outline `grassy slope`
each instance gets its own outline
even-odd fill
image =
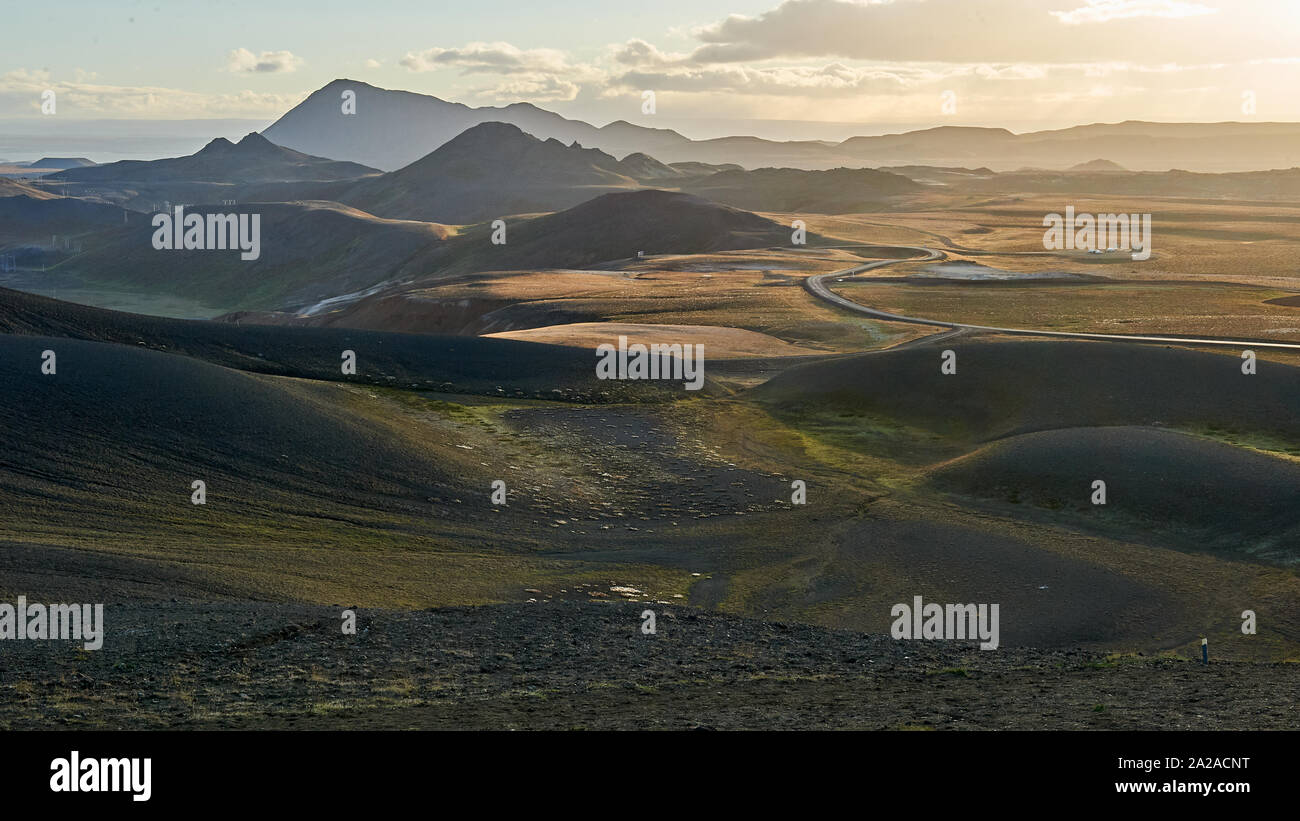
[[[763,567],[733,581],[732,606],[739,610],[785,598],[784,613],[796,609],[788,594],[820,587],[833,592],[812,609],[825,623],[852,620],[879,630],[888,624],[861,619],[919,592],[967,602],[974,592],[1020,610],[1020,629],[1033,632],[1067,612],[1074,621],[1056,634],[1105,636],[1110,647],[1181,648],[1190,654],[1204,634],[1238,657],[1294,655],[1300,635],[1300,579],[1286,565],[1295,552],[1286,534],[1295,524],[1288,483],[1264,481],[1294,468],[1284,452],[1300,439],[1285,409],[1295,385],[1295,373],[1270,366],[1269,378],[1246,384],[1233,358],[1192,352],[1048,343],[964,343],[957,349],[963,382],[944,384],[938,376],[938,349],[920,348],[797,366],[749,394],[760,404],[745,414],[749,439],[767,439],[834,469],[823,481],[841,478],[875,496],[864,517],[840,538],[840,549],[804,566],[801,580],[789,568]],[[1111,424],[1199,426],[1252,447],[1234,448],[1149,427],[1113,440],[1086,428]],[[1080,514],[1098,472],[1116,482],[1112,507]],[[1239,633],[1242,609],[1269,613],[1270,629],[1250,638]],[[1069,506],[1029,502],[1062,500],[1077,478],[1080,488]],[[1047,439],[1026,463],[1022,440]],[[940,487],[930,484],[935,466],[949,465],[937,475]],[[1020,504],[1008,500],[1008,488],[1019,488]],[[1004,438],[1035,429],[1053,433]]]
[[[1140,529],[1092,533],[1069,522],[938,497],[924,486],[930,468],[1013,432],[1104,424],[1224,424],[1263,443],[1297,438],[1287,413],[1298,383],[1288,368],[1243,378],[1234,358],[1193,352],[1062,343],[960,343],[960,379],[941,382],[934,349],[915,348],[794,367],[745,399],[597,408],[519,400],[436,397],[411,391],[404,375],[392,388],[311,383],[243,374],[134,346],[132,334],[146,334],[149,344],[278,373],[326,374],[340,339],[371,340],[392,367],[491,374],[509,397],[519,379],[566,384],[554,359],[519,359],[531,346],[317,329],[254,328],[110,317],[71,306],[64,311],[8,312],[8,320],[32,334],[42,322],[62,324],[65,334],[110,336],[131,346],[7,336],[6,437],[21,444],[9,464],[7,550],[17,589],[111,591],[119,578],[134,596],[233,597],[406,607],[567,596],[578,582],[628,583],[652,594],[745,614],[885,632],[890,605],[919,593],[949,601],[1005,601],[1008,642],[1131,649],[1187,649],[1208,633],[1233,657],[1286,657],[1300,644],[1295,573],[1213,554],[1178,551]],[[1232,636],[1245,605],[1267,616],[1257,641]],[[187,503],[195,466],[215,476],[205,509]],[[505,511],[487,505],[488,484],[502,475],[516,494]],[[51,345],[61,351],[59,376],[39,376],[39,351]],[[808,481],[809,505],[789,505],[789,482]],[[436,356],[437,346],[465,346],[469,360]],[[66,422],[62,431],[38,424],[46,416]],[[63,411],[42,413],[57,398]]]

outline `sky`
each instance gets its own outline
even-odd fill
[[[599,126],[617,119],[675,129],[695,139],[743,132],[771,138],[833,139],[939,125],[987,125],[1022,131],[1134,119],[1169,121],[1300,121],[1300,0],[681,0],[411,1],[405,0],[178,2],[159,0],[62,0],[1,9],[0,22],[12,34],[0,54],[0,131],[40,130],[40,121],[225,119],[269,123],[320,86],[340,76],[479,106],[525,101]],[[42,114],[42,93],[55,91],[55,114]],[[654,113],[643,111],[646,91],[654,92]]]

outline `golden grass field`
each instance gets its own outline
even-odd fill
[[[771,343],[733,346],[715,337],[719,357],[783,352],[837,353],[886,347],[935,332],[918,326],[872,320],[828,307],[798,287],[807,275],[848,268],[873,257],[869,245],[908,244],[943,249],[949,262],[976,263],[1012,273],[1065,272],[1118,281],[1114,284],[1015,285],[974,283],[918,286],[846,283],[835,287],[865,304],[910,315],[992,325],[1112,333],[1160,333],[1288,340],[1300,338],[1300,308],[1265,302],[1300,292],[1300,205],[1165,199],[1055,197],[1040,195],[992,199],[931,195],[933,210],[847,215],[766,213],[784,225],[799,218],[829,246],[647,258],[610,271],[513,271],[473,274],[446,282],[425,282],[401,293],[409,301],[483,300],[515,306],[508,316],[522,327],[488,328],[484,333],[588,347],[603,341],[599,323],[708,326],[743,329],[772,337]],[[1044,251],[1042,216],[1062,212],[1067,204],[1082,212],[1152,213],[1152,259],[1136,262],[1123,253],[1094,256],[1081,251]],[[529,312],[566,310],[588,318],[589,322],[528,324]],[[923,272],[930,264],[901,262],[872,272],[866,276],[891,279]],[[1289,353],[1267,353],[1266,358],[1291,360]]]
[[[889,346],[924,334],[918,329],[848,316],[810,297],[800,285],[807,275],[858,265],[865,259],[843,249],[778,250],[656,257],[608,271],[506,271],[468,275],[449,282],[424,283],[400,292],[406,307],[431,302],[446,304],[479,299],[495,307],[510,303],[508,328],[488,327],[486,333],[525,339],[539,333],[529,317],[548,311],[562,310],[612,323],[643,325],[680,325],[736,328],[773,337],[762,345],[715,337],[719,357],[742,356],[766,348],[764,356],[845,352]],[[586,347],[598,335],[589,323],[574,323],[571,339],[562,328],[547,328],[545,342]]]
[[[1187,282],[1162,284],[1146,280],[1113,283],[1019,284],[990,283],[913,285],[891,282],[844,283],[836,290],[858,302],[895,313],[999,327],[1026,327],[1046,330],[1123,334],[1151,334],[1172,333],[1212,338],[1268,339],[1283,342],[1300,341],[1300,308],[1269,304],[1267,300],[1288,296],[1294,292],[1218,283]]]

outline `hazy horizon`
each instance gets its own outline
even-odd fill
[[[10,118],[0,125],[0,162],[27,162],[46,156],[82,156],[100,163],[124,160],[140,160],[189,155],[218,137],[235,140],[251,132],[262,132],[280,117],[265,118],[163,118],[157,119],[60,117],[56,122],[40,116]],[[1031,121],[973,122],[936,121],[907,123],[827,122],[689,117],[630,116],[617,119],[648,127],[674,130],[693,141],[732,136],[752,136],[774,141],[815,140],[837,143],[854,136],[875,136],[948,126],[1005,129],[1017,134],[1123,122],[1119,120],[1045,123]],[[1140,120],[1159,123],[1300,123],[1300,120],[1256,120],[1242,118],[1218,120]],[[617,120],[611,120],[586,121],[599,128]]]
[[[777,140],[834,140],[945,125],[1001,127],[1020,132],[1132,120],[1167,122],[1300,122],[1300,100],[1292,91],[1300,77],[1300,7],[1278,0],[671,0],[646,7],[571,0],[549,9],[433,8],[414,2],[391,3],[359,19],[341,2],[230,3],[229,13],[214,14],[202,4],[147,8],[131,2],[106,7],[72,0],[57,8],[17,7],[3,17],[12,30],[61,33],[15,41],[0,59],[0,132],[9,136],[33,133],[16,124],[48,121],[47,139],[59,137],[66,121],[116,120],[150,122],[185,120],[273,121],[328,82],[343,77],[482,107],[523,101],[598,126],[617,120],[676,130],[696,140],[742,133]],[[57,118],[42,116],[41,97],[48,90],[58,94]],[[0,143],[0,157],[28,150],[13,141]],[[642,113],[644,92],[655,92],[656,112]],[[193,144],[184,140],[166,145],[178,151]]]

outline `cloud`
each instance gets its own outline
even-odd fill
[[[1247,59],[1260,56],[1295,56],[1294,33],[1278,23],[1274,0],[1233,0],[1231,23],[1236,36],[1225,36],[1223,15],[1209,5],[1188,0],[868,0],[784,0],[772,9],[754,16],[734,15],[692,31],[700,44],[689,57],[699,64],[735,63],[794,58],[827,58],[874,61],[975,63],[997,61],[1039,63],[1125,60],[1139,54],[1151,62],[1195,62],[1210,54],[1217,59]]]
[[[303,63],[302,59],[287,51],[264,51],[257,55],[247,49],[237,48],[227,54],[227,70],[234,73],[277,73],[294,71]]]
[[[34,116],[40,114],[40,94],[46,90],[54,90],[57,96],[59,115],[75,118],[96,117],[135,117],[155,119],[222,117],[277,117],[307,97],[308,91],[287,94],[265,93],[248,90],[221,94],[209,94],[156,86],[118,86],[75,80],[55,80],[49,72],[18,69],[0,76],[0,116]]]
[[[737,65],[700,67],[696,66],[673,70],[639,69],[623,73],[612,81],[612,85],[628,89],[652,89],[658,92],[675,91],[694,93],[722,93],[779,96],[810,96],[833,97],[864,93],[897,94],[916,84],[935,81],[940,75],[921,69],[889,67],[850,68],[839,62],[821,66],[758,67]]]
[[[907,106],[917,116],[933,115],[940,95],[950,91],[961,97],[965,112],[998,105],[1021,117],[1039,105],[1056,104],[1066,100],[1093,100],[1103,97],[1167,96],[1184,88],[1215,86],[1229,67],[1223,64],[1176,65],[1172,64],[1147,65],[1118,62],[1063,64],[1015,63],[975,63],[958,65],[941,63],[882,63],[863,66],[833,62],[818,66],[800,65],[781,66],[736,64],[635,67],[612,78],[600,95],[607,98],[647,89],[693,96],[700,102],[763,97],[775,105],[800,108],[814,101],[832,100],[865,111],[896,114],[904,110],[886,111],[889,106]]]
[[[1070,11],[1052,11],[1051,14],[1064,23],[1071,25],[1090,23],[1100,23],[1141,17],[1180,18],[1218,13],[1218,9],[1196,3],[1173,0],[1086,0],[1086,5]]]
[[[366,68],[372,69],[376,69],[381,67],[382,63],[378,60],[372,58],[366,60],[364,64]]]
[[[473,90],[474,95],[481,98],[516,101],[524,99],[540,102],[571,101],[577,97],[582,88],[580,84],[552,75],[536,75],[515,77],[498,84]]]
[[[451,70],[463,77],[495,79],[459,89],[470,96],[501,101],[594,101],[649,89],[674,94],[703,110],[711,103],[733,111],[745,105],[792,112],[831,100],[844,107],[877,115],[881,106],[898,105],[924,116],[942,91],[961,94],[965,112],[979,111],[978,103],[1028,117],[1026,107],[1105,98],[1148,99],[1154,116],[1163,97],[1190,88],[1236,87],[1244,81],[1240,72],[1246,60],[1295,58],[1297,51],[1286,26],[1277,23],[1275,0],[1232,0],[1231,13],[1211,7],[1225,0],[773,0],[767,11],[751,15],[734,15],[676,34],[696,43],[677,53],[640,37],[609,45],[584,63],[555,48],[521,49],[508,42],[480,42],[408,52],[398,63],[413,71]],[[1227,30],[1251,33],[1250,37],[1224,35]]]
[[[481,73],[514,74],[539,71],[546,72],[559,72],[565,70],[568,64],[563,52],[551,49],[522,50],[506,42],[473,42],[459,48],[431,48],[421,52],[408,52],[398,63],[412,71],[420,72],[449,67],[459,68],[462,74]]]
[[[601,86],[608,80],[608,72],[594,65],[572,62],[564,52],[553,49],[520,49],[508,42],[472,42],[457,48],[434,47],[420,52],[409,52],[399,60],[399,64],[412,71],[420,72],[455,68],[461,76],[498,75],[505,79],[498,82],[468,89],[473,96],[489,100],[514,102],[524,98],[538,102],[570,101],[576,98],[585,86]]]
[[[686,64],[689,60],[689,56],[681,54],[668,54],[662,51],[652,44],[640,39],[634,39],[628,41],[620,46],[611,47],[611,58],[616,62],[621,64],[645,67],[661,67]]]

